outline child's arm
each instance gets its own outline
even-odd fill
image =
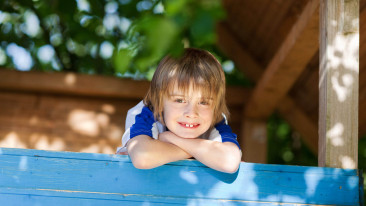
[[[127,146],[128,153],[134,166],[140,169],[148,169],[152,168],[171,162],[189,158],[192,156],[186,152],[179,147],[173,144],[154,139],[146,135],[139,135],[128,141]]]
[[[210,140],[200,139],[188,139],[179,137],[173,133],[168,131],[160,134],[159,137],[160,141],[168,142],[177,146],[181,148],[188,153],[193,156],[193,157],[207,166],[219,171],[230,173],[236,172],[238,168],[241,161],[241,152],[238,146],[231,142],[218,142]]]
[[[136,106],[128,111],[126,122],[126,130],[122,138],[122,146],[127,148],[127,152],[130,157],[132,162],[136,168],[143,169],[147,169],[156,167],[162,165],[166,163],[183,159],[190,158],[191,156],[180,148],[175,145],[157,140],[158,138],[158,128],[152,112],[150,109],[144,106],[143,102],[141,102]]]

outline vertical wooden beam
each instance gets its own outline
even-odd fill
[[[320,44],[319,107],[319,166],[346,168],[357,168],[358,161],[357,157],[358,147],[358,106],[359,62],[359,0],[320,0]]]
[[[267,163],[267,122],[265,121],[253,119],[245,118],[242,121],[242,137],[239,139],[240,143],[244,148],[242,148],[243,154],[242,156],[244,161],[248,162],[263,163]]]

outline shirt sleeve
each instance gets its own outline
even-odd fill
[[[141,113],[135,116],[135,122],[130,128],[130,138],[132,138],[139,135],[146,135],[152,137],[153,137],[152,130],[154,122],[155,122],[154,119],[152,111],[147,107],[143,107],[143,108]]]
[[[221,139],[222,142],[231,142],[235,144],[240,148],[239,144],[237,140],[237,136],[236,134],[232,132],[231,127],[227,124],[226,119],[223,119],[222,121],[215,125],[214,130],[216,131],[211,133],[213,135],[215,135],[215,137],[210,137],[210,139]]]
[[[125,128],[125,132],[122,137],[122,147],[125,147],[128,141],[136,136],[141,135],[146,135],[156,139],[158,138],[158,129],[154,119],[153,112],[141,102],[140,103],[128,111],[126,121]]]

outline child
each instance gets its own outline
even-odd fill
[[[150,169],[171,162],[193,157],[207,166],[222,172],[233,173],[237,171],[241,158],[241,151],[235,135],[227,124],[228,110],[225,101],[225,77],[220,64],[213,55],[206,51],[191,48],[186,49],[182,57],[178,58],[167,56],[160,62],[151,82],[147,95],[138,105],[128,111],[126,122],[126,130],[122,138],[122,147],[116,152],[120,154],[128,153],[135,167],[141,169]]]

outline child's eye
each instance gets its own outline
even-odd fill
[[[184,99],[183,99],[178,98],[174,100],[175,102],[180,103],[184,103],[185,102]]]
[[[203,105],[210,105],[208,101],[201,101],[200,104]]]

